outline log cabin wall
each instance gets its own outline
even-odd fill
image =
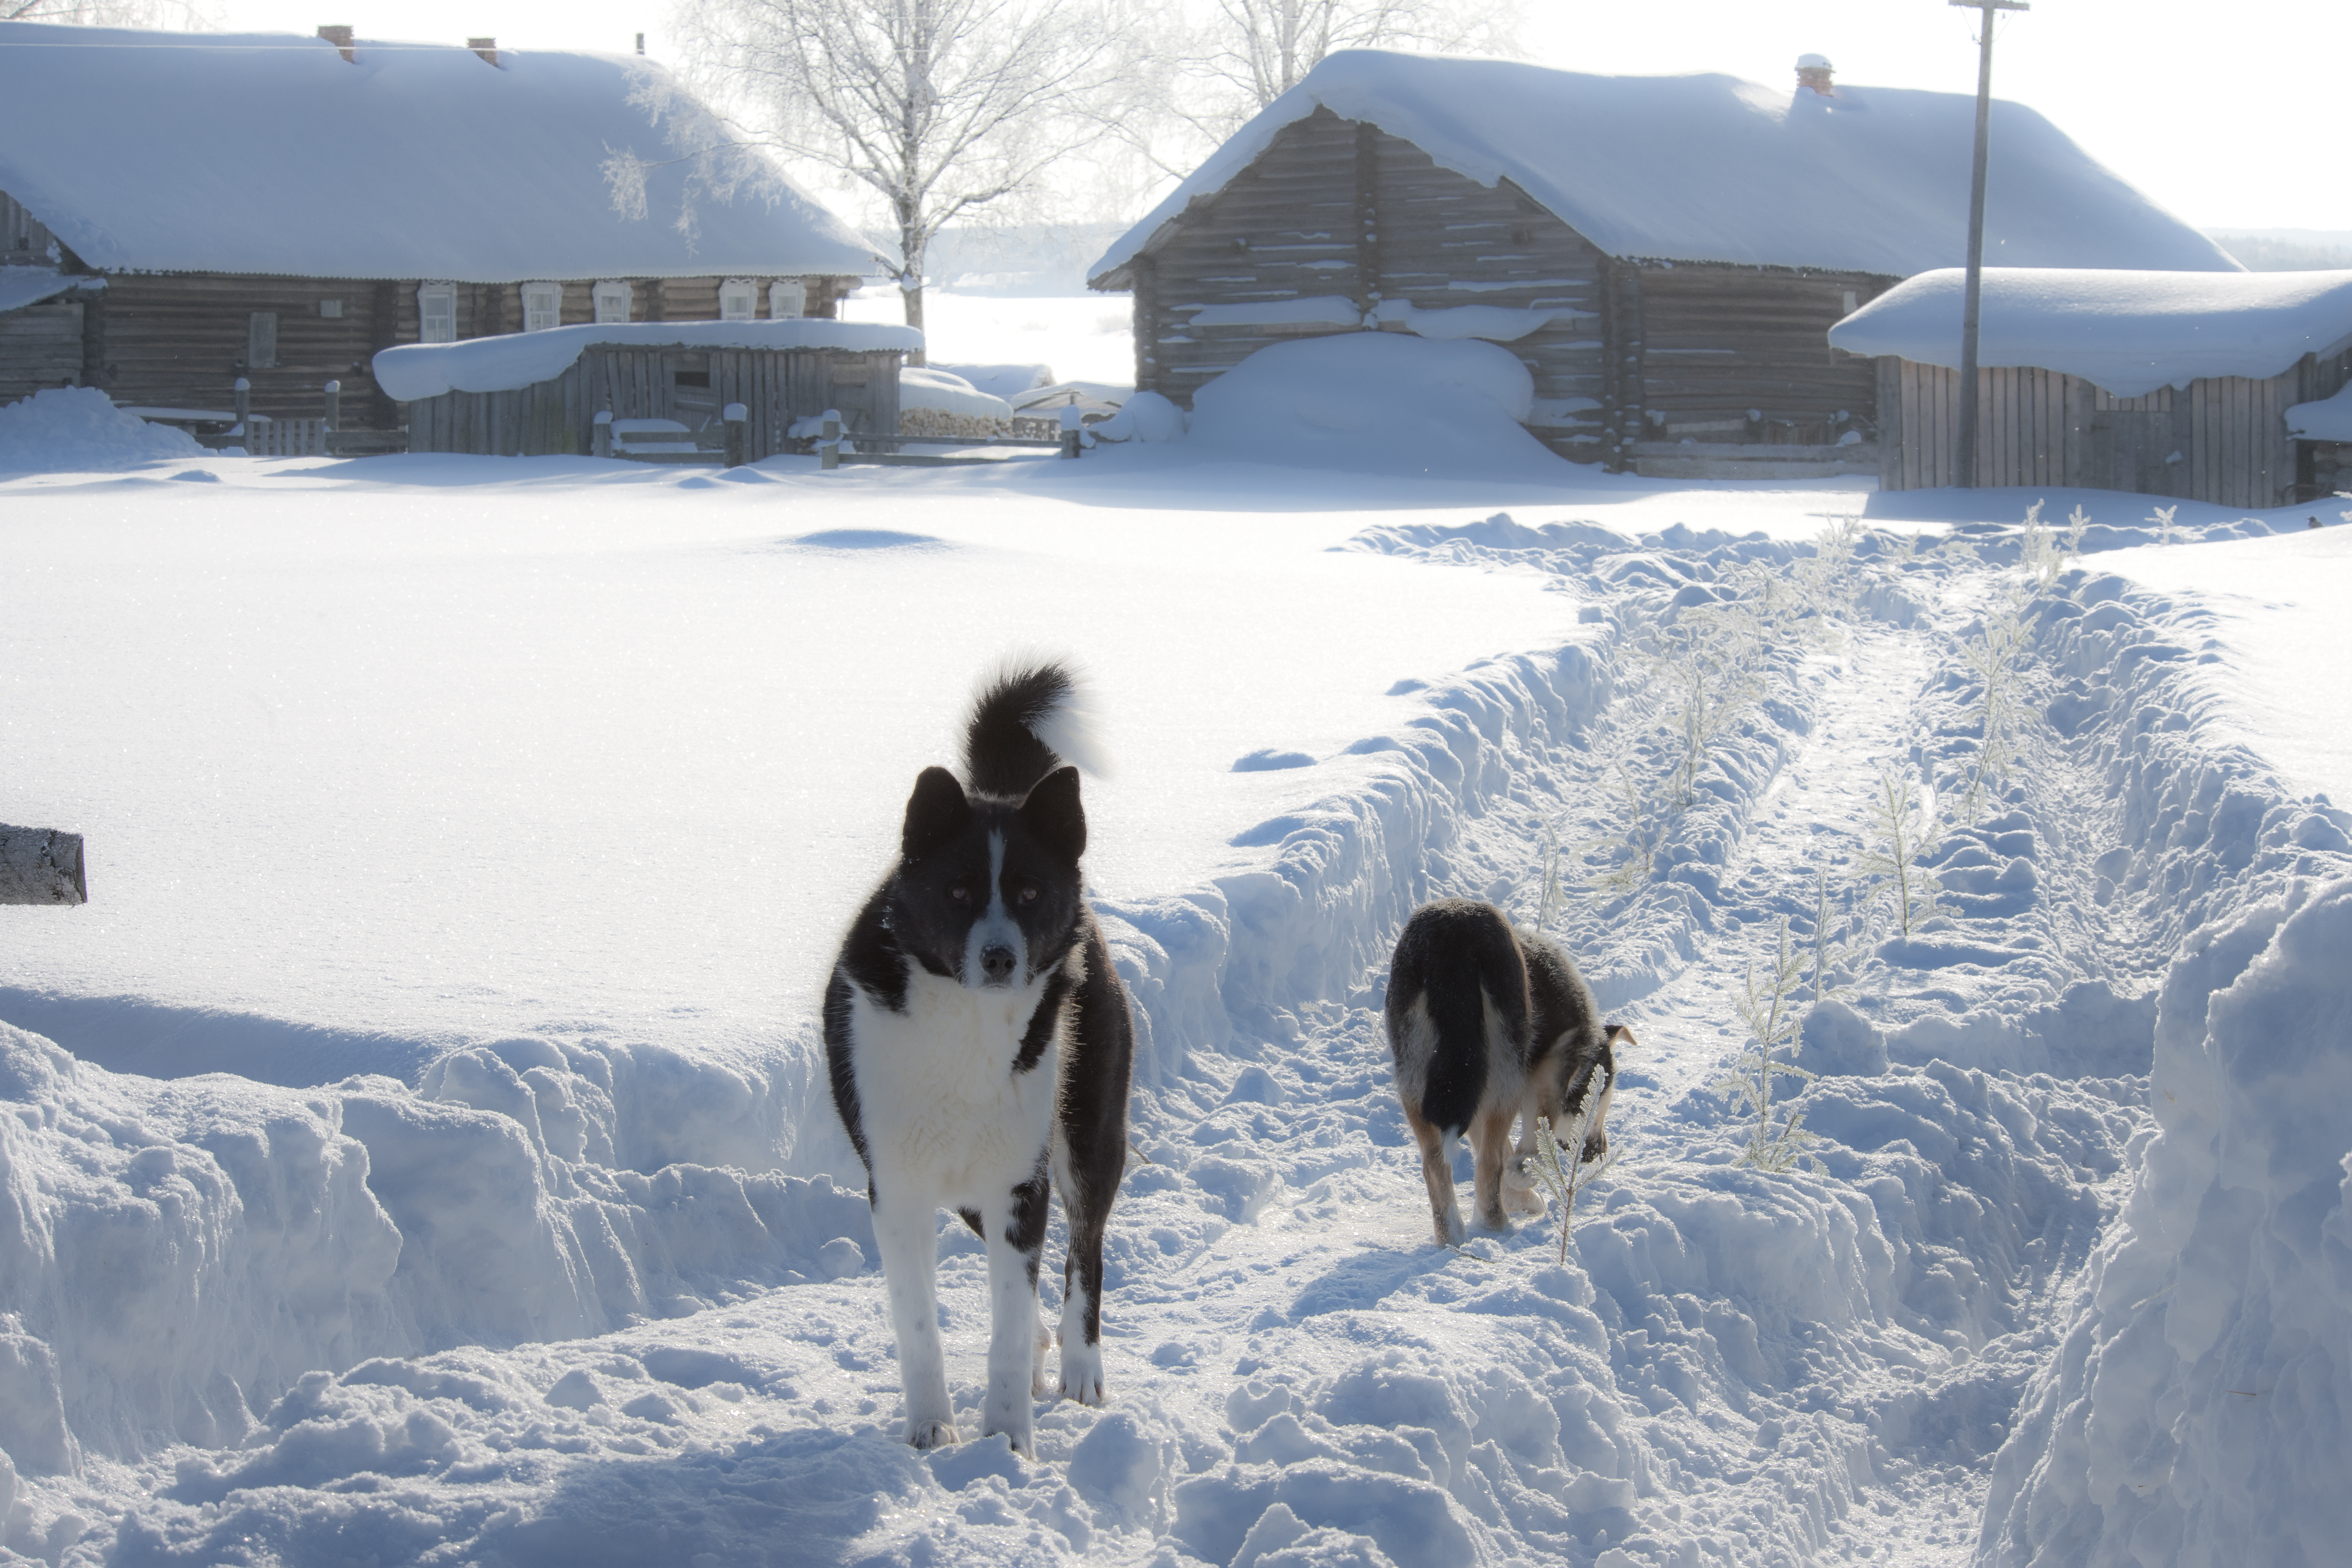
[[[0,404],[10,403],[43,389],[81,384],[84,363],[85,313],[90,295],[56,297],[0,314]]]
[[[187,274],[114,274],[98,300],[100,330],[89,334],[89,380],[121,405],[228,409],[238,375],[249,379],[253,411],[279,418],[320,416],[325,381],[342,382],[346,424],[396,425],[393,405],[377,393],[367,365],[378,343],[375,283],[365,280]],[[250,363],[254,345],[274,341],[274,355],[268,363]],[[274,331],[257,333],[255,316],[274,317]]]
[[[1639,354],[1647,440],[1824,447],[1855,429],[1868,441],[1877,433],[1877,379],[1873,361],[1830,348],[1828,329],[1896,281],[1871,275],[1686,263],[1649,263],[1636,269],[1644,333]]]
[[[54,266],[56,259],[50,253],[57,243],[51,232],[25,207],[5,193],[0,191],[0,265]]]
[[[499,456],[586,454],[592,450],[595,413],[608,408],[615,417],[678,419],[709,441],[717,436],[705,428],[732,402],[746,405],[746,459],[753,461],[790,449],[789,427],[795,420],[838,409],[847,432],[898,433],[899,353],[826,350],[745,350],[592,345],[559,377],[510,391],[482,393],[452,392],[406,405],[411,450]]]
[[[2200,377],[2185,389],[2163,387],[2139,397],[2117,397],[2078,377],[2032,367],[1980,370],[1977,482],[1983,487],[2058,486],[2099,489],[2258,509],[2301,498],[2296,446],[2286,435],[2284,409],[2341,389],[2352,363],[2341,354],[2323,359],[2312,355],[2276,377]],[[1881,406],[1887,414],[1880,445],[1882,490],[1936,488],[1954,483],[1959,409],[1958,372],[1888,356],[1876,362]]]
[[[1561,455],[1590,462],[1606,457],[1601,253],[1507,181],[1491,189],[1440,166],[1412,142],[1320,109],[1279,132],[1265,153],[1216,195],[1195,205],[1148,253],[1130,263],[1139,384],[1188,407],[1199,387],[1269,343],[1358,329],[1337,321],[1201,325],[1193,319],[1202,307],[1339,299],[1360,311],[1388,300],[1434,310],[1473,305],[1578,311],[1505,347],[1530,368],[1538,401],[1533,431]]]
[[[1418,308],[1439,310],[1471,305],[1577,312],[1501,346],[1517,356],[1534,376],[1536,406],[1530,431],[1559,454],[1576,461],[1596,462],[1611,456],[1610,394],[1614,390],[1606,373],[1604,258],[1600,250],[1506,179],[1491,189],[1439,165],[1412,142],[1366,126],[1377,150],[1378,269],[1369,281],[1375,300],[1406,300]]]

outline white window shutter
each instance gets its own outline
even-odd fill
[[[806,286],[800,279],[779,279],[771,283],[769,289],[769,312],[771,318],[778,320],[800,318],[806,314]]]
[[[631,319],[633,290],[629,283],[619,280],[605,280],[595,284],[593,293],[594,321],[599,324],[625,323]]]
[[[722,282],[719,292],[719,318],[723,321],[749,321],[754,319],[756,311],[756,292],[751,283],[745,279],[730,279]]]

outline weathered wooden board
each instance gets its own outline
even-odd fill
[[[0,825],[0,905],[81,905],[88,900],[82,837],[78,834]]]
[[[2116,397],[2078,378],[2035,368],[1990,368],[1980,372],[1977,481],[1984,487],[2086,487],[2252,508],[2276,506],[2299,495],[2295,448],[2285,434],[2284,410],[2332,378],[2341,386],[2343,369],[2326,370],[2309,361],[2271,379],[2213,377],[2135,397]],[[1950,370],[1892,359],[1880,361],[1882,488],[1900,490],[1953,484],[1959,408],[1958,374]]]

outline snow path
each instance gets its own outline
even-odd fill
[[[2014,541],[1907,552],[1882,533],[1748,657],[1757,700],[1717,742],[1687,805],[1655,819],[1656,873],[1621,897],[1575,896],[1563,926],[1604,995],[1642,1035],[1612,1125],[1626,1159],[1588,1198],[1565,1266],[1548,1224],[1434,1249],[1377,1024],[1387,945],[1404,909],[1439,892],[1490,895],[1533,917],[1546,826],[1580,847],[1609,830],[1608,755],[1660,774],[1677,700],[1643,649],[1819,560],[1785,517],[1765,537],[1511,523],[1366,522],[1349,551],[1400,584],[1472,566],[1579,610],[1572,641],[1399,681],[1400,711],[1367,734],[1319,733],[1274,812],[1203,861],[1207,881],[1102,899],[1152,1042],[1135,1107],[1138,1146],[1109,1245],[1108,1409],[1045,1408],[1035,1467],[983,1440],[925,1457],[898,1445],[897,1376],[860,1200],[828,1181],[715,1169],[713,1096],[756,1095],[814,1151],[828,1110],[789,1075],[680,1079],[634,1057],[520,1037],[448,1050],[407,1082],[366,1076],[310,1090],[106,1073],[20,1033],[0,1031],[0,1156],[35,1179],[59,1240],[8,1230],[7,1397],[7,1546],[59,1563],[1054,1563],[1394,1568],[1556,1560],[1579,1567],[1969,1560],[1995,1460],[2146,1143],[2154,984],[2189,928],[2241,910],[2286,881],[2352,869],[2351,816],[2291,795],[2258,759],[2217,742],[2198,711],[2190,645],[2205,615],[2084,568],[2030,605],[2022,764],[1973,827],[1947,826],[1942,908],[1905,939],[1853,869],[1876,766],[1898,760],[1952,807],[1979,743],[1958,647],[2008,596]],[[1801,1098],[1822,1168],[1770,1175],[1737,1163],[1745,1129],[1714,1082],[1740,1044],[1731,989],[1781,914],[1806,934],[1815,867],[1832,872],[1844,992],[1801,1057],[1823,1075]],[[271,1251],[349,1259],[301,1282],[259,1345],[194,1313],[178,1347],[140,1342],[135,1329],[237,1280],[291,1280]],[[943,1224],[941,1289],[959,1409],[976,1414],[986,1300],[977,1244]],[[121,1217],[121,1311],[74,1322],[68,1220]]]

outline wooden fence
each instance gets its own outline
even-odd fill
[[[716,430],[724,407],[737,402],[745,405],[745,461],[752,461],[795,447],[788,433],[793,422],[836,407],[850,433],[896,434],[898,421],[898,351],[751,350],[592,345],[560,376],[517,389],[482,393],[451,392],[407,405],[411,450],[499,455],[587,455],[593,450],[594,420],[600,410],[621,419],[676,419],[698,437]]]
[[[2315,396],[2313,387],[2330,379],[2342,385],[2342,366],[2306,356],[2303,363],[2266,380],[2230,376],[2200,378],[2184,390],[2166,386],[2141,397],[2119,398],[2080,378],[2032,367],[1981,370],[1976,483],[1984,487],[2082,487],[2194,500],[2252,509],[2284,504],[2297,495],[2296,455],[2284,419],[2285,408]],[[1887,355],[1879,359],[1880,487],[1888,490],[1936,488],[1954,484],[1959,411],[1958,373]]]

